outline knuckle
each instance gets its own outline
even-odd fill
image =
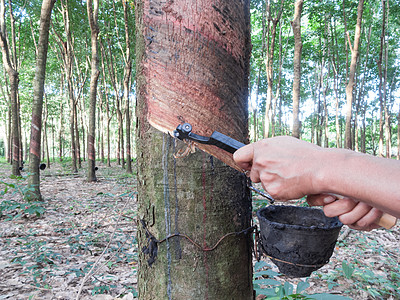
[[[266,172],[262,172],[260,175],[260,179],[262,182],[266,182],[266,183],[270,182],[271,178],[271,176]]]
[[[371,223],[371,222],[364,219],[362,219],[356,222],[356,224],[357,226],[362,227],[366,227],[370,225]]]
[[[347,225],[350,225],[354,223],[348,216],[342,215],[340,217],[339,215],[339,219],[343,224]]]
[[[278,199],[280,195],[279,190],[280,189],[273,188],[271,189],[268,190],[268,191],[270,195],[274,198],[277,198]]]
[[[355,206],[355,202],[352,200],[348,198],[344,198],[346,199],[342,199],[342,201],[341,205],[343,209],[347,211],[351,211],[354,207]]]
[[[328,217],[333,217],[337,216],[331,209],[330,210],[328,206],[326,206],[323,208],[324,214]]]

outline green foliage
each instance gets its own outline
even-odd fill
[[[253,283],[254,289],[258,295],[264,295],[268,297],[266,299],[280,300],[281,299],[287,300],[300,299],[322,299],[326,300],[347,299],[351,298],[326,293],[310,294],[306,293],[306,289],[311,285],[306,281],[300,281],[295,288],[291,283],[287,282],[282,283],[274,278],[278,277],[280,274],[273,271],[269,269],[265,270],[265,268],[270,268],[270,265],[262,261],[255,263],[254,270],[254,276]]]
[[[4,187],[0,192],[0,200],[6,193],[10,193],[13,196],[12,199],[3,199],[0,204],[0,217],[3,215],[7,217],[6,220],[10,220],[22,217],[23,216],[32,216],[39,217],[43,215],[46,210],[44,206],[43,202],[37,201],[30,201],[27,193],[34,191],[33,187],[25,183],[26,177],[20,176],[13,176],[13,175],[9,177],[14,181],[14,183],[10,183],[0,180],[0,184]]]
[[[356,293],[362,290],[374,299],[386,299],[391,298],[398,299],[400,296],[400,292],[398,288],[400,285],[400,267],[397,262],[393,257],[391,253],[387,254],[383,246],[379,243],[373,240],[366,240],[365,235],[360,235],[355,242],[357,246],[354,257],[362,256],[367,249],[371,255],[375,255],[381,258],[380,262],[384,271],[379,273],[375,272],[377,266],[373,261],[369,264],[361,264],[356,258],[350,262],[346,260],[342,260],[342,267],[336,269],[325,275],[319,275],[321,279],[328,283],[328,288],[331,289],[339,285],[339,282],[345,282],[350,287],[345,293]],[[346,242],[341,242],[339,247],[347,247]]]
[[[346,291],[348,293],[359,291],[364,291],[369,294],[373,298],[386,299],[391,297],[397,299],[400,295],[398,289],[400,285],[400,268],[395,260],[389,259],[390,260],[386,263],[392,267],[387,273],[387,275],[380,275],[375,273],[367,266],[360,266],[358,262],[350,263],[343,261],[342,268],[333,271],[329,274],[322,276],[321,279],[327,281],[330,289],[338,285],[338,281],[344,278],[350,281],[350,290]]]
[[[325,113],[327,113],[328,147],[342,147],[336,141],[336,111],[338,112],[340,140],[344,138],[345,110],[346,95],[345,90],[347,84],[351,54],[349,42],[354,43],[354,39],[357,16],[357,2],[347,1],[304,2],[301,21],[302,49],[301,106],[302,138],[324,146]],[[380,89],[380,74],[377,62],[381,51],[381,40],[383,13],[382,2],[370,1],[364,3],[364,8],[356,79],[357,83],[354,88],[352,131],[355,130],[354,118],[358,118],[358,135],[360,144],[365,132],[365,146],[361,150],[376,155],[379,136],[379,124],[380,110],[379,95],[386,95],[386,104],[390,114],[392,134],[389,141],[383,141],[396,146],[397,134],[395,130],[399,101],[397,94],[400,79],[398,69],[399,63],[399,22],[397,15],[399,8],[398,1],[389,2],[389,13],[385,30],[385,42],[383,54],[387,51],[387,57],[383,56],[382,68],[387,67],[387,81],[383,77]],[[277,32],[281,32],[281,38],[277,37],[273,60],[273,106],[274,124],[271,119],[270,129],[275,126],[275,135],[289,134],[292,115],[292,107],[293,53],[294,49],[293,36],[289,21],[293,16],[293,2],[285,2],[282,17],[277,27]],[[251,0],[252,54],[250,68],[250,132],[254,131],[253,124],[257,123],[258,140],[263,137],[266,91],[267,93],[265,58],[262,54],[262,45],[269,45],[272,41],[268,34],[263,42],[263,12],[265,8],[265,1]],[[279,1],[270,3],[272,17],[269,21],[269,26],[278,9]],[[282,59],[282,71],[279,78],[279,59]],[[253,111],[257,112],[257,122],[254,122]],[[371,28],[371,38],[367,37]],[[367,46],[369,50],[367,57]]]
[[[342,263],[342,266],[343,272],[346,278],[350,279],[353,274],[354,270],[354,269],[355,268],[350,265],[344,260]]]
[[[11,262],[25,267],[23,273],[27,273],[31,275],[36,286],[47,289],[52,289],[48,282],[48,277],[52,270],[56,270],[56,264],[64,261],[63,257],[60,253],[56,252],[52,248],[48,246],[46,241],[40,241],[27,235],[26,237],[19,238],[22,246],[19,252],[16,250],[17,255],[11,258]]]

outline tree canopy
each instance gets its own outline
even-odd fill
[[[357,3],[350,1],[305,2],[301,16],[301,38],[302,42],[300,104],[301,138],[328,147],[343,147],[346,109],[346,85],[348,81],[352,47],[354,42],[357,16]],[[353,95],[351,126],[352,130],[351,149],[384,156],[399,156],[395,146],[399,140],[398,133],[399,103],[399,23],[400,1],[364,1],[359,51]],[[269,1],[252,0],[251,6],[252,48],[249,91],[250,140],[256,140],[268,135],[291,134],[293,106],[292,100],[294,45],[292,25],[295,3],[288,1]],[[51,23],[48,59],[46,69],[44,116],[47,138],[49,156],[71,157],[71,134],[68,129],[71,107],[68,97],[68,78],[64,64],[63,50],[68,39],[65,25],[66,19],[65,8],[68,12],[71,36],[71,83],[77,109],[75,134],[80,154],[80,160],[85,159],[85,141],[88,131],[88,122],[90,83],[90,29],[85,2],[56,1]],[[122,1],[106,1],[100,3],[98,20],[99,30],[99,79],[97,109],[98,126],[96,130],[97,156],[103,160],[107,156],[120,159],[124,166],[125,137],[127,133],[123,130],[125,119],[126,100],[134,107],[135,89],[135,56],[131,54],[132,68],[129,97],[125,98],[123,85],[126,49],[124,11]],[[19,75],[18,97],[20,113],[23,153],[27,154],[37,44],[41,1],[14,1],[6,6],[6,21],[8,38],[12,52],[12,61]],[[0,82],[1,96],[0,101],[1,139],[8,153],[11,127],[9,78],[1,75]],[[127,20],[132,50],[135,42],[134,4],[131,0]],[[107,138],[106,130],[109,130],[110,149],[106,150]],[[271,93],[271,103],[267,104],[268,88]],[[266,119],[266,107],[270,107]]]

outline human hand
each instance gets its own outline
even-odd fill
[[[317,158],[322,148],[310,143],[286,136],[280,136],[259,141],[241,148],[235,152],[233,157],[235,161],[243,170],[248,171],[251,179],[255,183],[260,182],[265,190],[274,198],[278,200],[286,200],[300,198],[309,194],[317,194],[321,192],[318,188],[315,179],[318,178],[318,172],[321,162]]]
[[[365,203],[346,197],[339,199],[335,196],[326,194],[320,194],[318,195],[311,195],[307,196],[307,202],[312,206],[323,206],[323,211],[327,217],[333,217],[337,216],[342,223],[349,226],[351,228],[358,230],[368,231],[381,227],[375,223],[382,217],[383,212]]]

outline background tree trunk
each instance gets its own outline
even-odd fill
[[[379,150],[378,155],[383,157],[384,147],[384,124],[385,120],[384,113],[385,109],[383,91],[382,92],[384,81],[383,70],[382,66],[383,62],[383,56],[385,44],[386,18],[386,0],[382,0],[382,21],[380,41],[380,49],[378,63],[377,61],[379,76],[379,88],[378,92],[379,96]]]
[[[20,137],[18,95],[19,74],[16,70],[16,66],[12,64],[9,46],[8,44],[6,24],[5,15],[5,4],[4,0],[0,0],[0,45],[2,49],[2,53],[3,63],[5,69],[8,75],[10,82],[10,95],[12,118],[12,125],[10,133],[12,137],[11,140],[11,147],[10,147],[12,155],[11,154],[12,162],[12,174],[16,176],[20,176],[20,152],[21,148]]]
[[[33,88],[34,94],[33,94],[32,117],[30,143],[29,156],[29,170],[30,174],[29,179],[29,183],[33,189],[30,193],[30,199],[43,200],[40,191],[40,175],[39,166],[41,159],[40,152],[42,128],[42,115],[43,105],[44,87],[46,68],[50,23],[52,10],[56,0],[43,0],[41,12],[40,23],[39,36],[35,77],[33,84]]]
[[[89,22],[91,30],[91,49],[92,53],[91,62],[91,76],[90,85],[89,124],[87,140],[88,162],[88,175],[87,180],[90,182],[97,181],[95,171],[96,153],[95,155],[96,119],[96,109],[97,87],[98,79],[100,72],[98,68],[98,38],[99,30],[97,22],[98,16],[99,1],[97,0],[91,1],[93,0],[87,0],[87,9]]]
[[[276,10],[276,15],[273,19],[271,4],[268,0],[267,4],[268,32],[267,52],[265,61],[267,78],[267,85],[268,85],[266,101],[264,131],[264,137],[268,138],[269,134],[270,122],[269,114],[272,102],[273,94],[273,74],[274,76],[273,67],[274,54],[275,46],[276,30],[283,11],[283,7],[284,1],[282,0],[279,9]],[[270,21],[272,21],[271,29],[269,27]]]
[[[355,31],[354,44],[352,47],[349,34],[347,31],[349,45],[351,49],[351,59],[348,83],[346,87],[346,103],[347,101],[346,110],[346,118],[345,141],[345,148],[352,149],[351,126],[352,114],[353,92],[354,87],[355,83],[355,74],[356,70],[359,51],[358,51],[361,33],[361,27],[363,11],[364,0],[359,0],[357,11],[357,22]]]
[[[62,57],[65,76],[67,83],[68,94],[70,106],[70,114],[69,118],[70,124],[69,124],[71,143],[71,158],[72,163],[71,165],[73,174],[78,172],[77,165],[77,159],[76,136],[75,131],[76,117],[77,111],[73,85],[72,70],[73,61],[72,58],[72,39],[70,27],[70,23],[68,9],[68,0],[61,0],[61,12],[63,17],[66,40],[65,42],[61,36],[61,35],[54,31],[58,39],[59,46]]]
[[[150,127],[146,116],[157,113],[154,102],[161,99],[168,106],[180,104],[186,107],[182,112],[189,112],[194,108],[199,109],[198,115],[187,114],[180,117],[185,120],[197,119],[215,126],[228,123],[234,138],[243,141],[247,136],[247,82],[250,47],[249,30],[249,1],[225,0],[217,2],[197,1],[194,7],[192,1],[181,0],[162,4],[146,0],[136,5],[137,39],[137,104],[138,128],[137,132],[138,186],[138,214],[141,224],[138,236],[139,248],[146,247],[150,233],[160,240],[167,236],[180,233],[188,235],[199,247],[187,240],[177,237],[171,238],[158,245],[158,255],[152,267],[148,267],[148,256],[140,251],[138,281],[140,299],[253,299],[250,235],[242,234],[226,237],[215,250],[207,251],[223,236],[231,232],[238,232],[249,227],[251,218],[251,203],[243,174],[225,165],[209,155],[199,151],[182,159],[175,159],[173,155],[182,144]],[[208,120],[203,119],[215,106],[219,114]],[[207,98],[203,107],[197,107],[195,102]],[[201,123],[191,123],[201,131]],[[182,123],[177,117],[176,125]]]
[[[399,110],[397,117],[397,160],[400,160],[400,107]]]
[[[125,32],[125,39],[126,49],[125,58],[124,77],[123,84],[124,88],[125,110],[126,134],[126,152],[127,158],[126,156],[127,161],[126,170],[127,173],[132,173],[131,152],[131,129],[130,106],[130,100],[129,93],[130,93],[132,66],[131,57],[130,53],[131,53],[130,41],[128,25],[128,13],[129,3],[126,3],[125,0],[122,0],[124,10]]]
[[[301,15],[303,4],[303,0],[296,0],[295,5],[294,18],[292,22],[293,32],[295,41],[294,58],[294,69],[293,92],[293,129],[292,136],[300,139],[300,122],[299,117],[300,95],[301,73],[301,54],[302,50],[301,31]]]
[[[102,68],[103,80],[103,84],[105,91],[105,96],[106,122],[106,126],[107,148],[107,166],[110,167],[111,165],[111,148],[110,127],[110,123],[112,118],[112,114],[110,110],[110,106],[109,91],[108,86],[106,83],[106,65],[105,60],[107,60],[106,52],[105,51],[104,46],[101,40],[100,39],[101,53]]]

